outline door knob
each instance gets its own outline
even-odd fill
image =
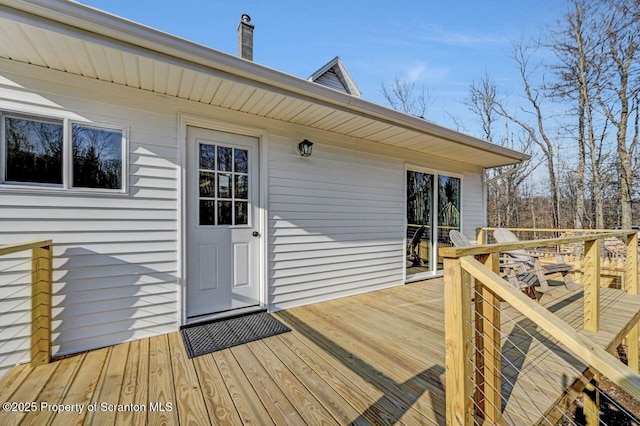
[[[260,235],[261,234],[257,231],[253,231],[252,235],[255,237],[259,237]]]

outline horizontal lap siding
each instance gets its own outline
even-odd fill
[[[342,83],[336,73],[332,69],[322,76],[315,81],[317,83],[334,89],[342,92],[347,93]]]
[[[403,255],[404,203],[403,182],[404,165],[402,161],[332,147],[317,139],[312,157],[306,158],[299,157],[294,149],[296,141],[272,135],[269,150],[269,292],[269,302],[274,309],[282,309],[390,286],[402,284],[404,262]]]
[[[0,110],[15,109],[51,116],[59,115],[90,122],[127,126],[129,133],[129,193],[125,195],[101,195],[36,190],[0,189],[0,245],[37,239],[54,240],[53,307],[53,355],[62,355],[172,331],[177,328],[177,281],[178,189],[176,168],[178,155],[176,143],[177,110],[141,101],[137,90],[119,90],[113,95],[104,85],[85,78],[65,76],[60,84],[51,84],[49,72],[36,67],[22,66],[26,72],[22,75],[0,72],[0,87]],[[29,360],[30,307],[30,252],[0,258],[0,322],[9,325],[0,331],[0,375],[17,362]]]
[[[481,173],[465,173],[463,176],[463,188],[462,186],[463,198],[462,210],[463,216],[463,233],[473,242],[476,238],[476,228],[487,226],[486,225],[485,204]]]

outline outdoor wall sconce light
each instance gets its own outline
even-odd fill
[[[313,142],[310,141],[306,139],[304,140],[298,144],[298,150],[299,154],[303,157],[307,157],[311,156],[312,152],[312,150]]]

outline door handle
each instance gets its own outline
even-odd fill
[[[261,234],[257,231],[253,231],[252,236],[255,237],[259,237],[260,235]]]

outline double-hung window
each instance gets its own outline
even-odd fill
[[[1,146],[0,179],[2,184],[111,192],[126,192],[126,133],[124,128],[76,122],[64,119],[59,119],[23,114],[2,112],[0,126]]]

